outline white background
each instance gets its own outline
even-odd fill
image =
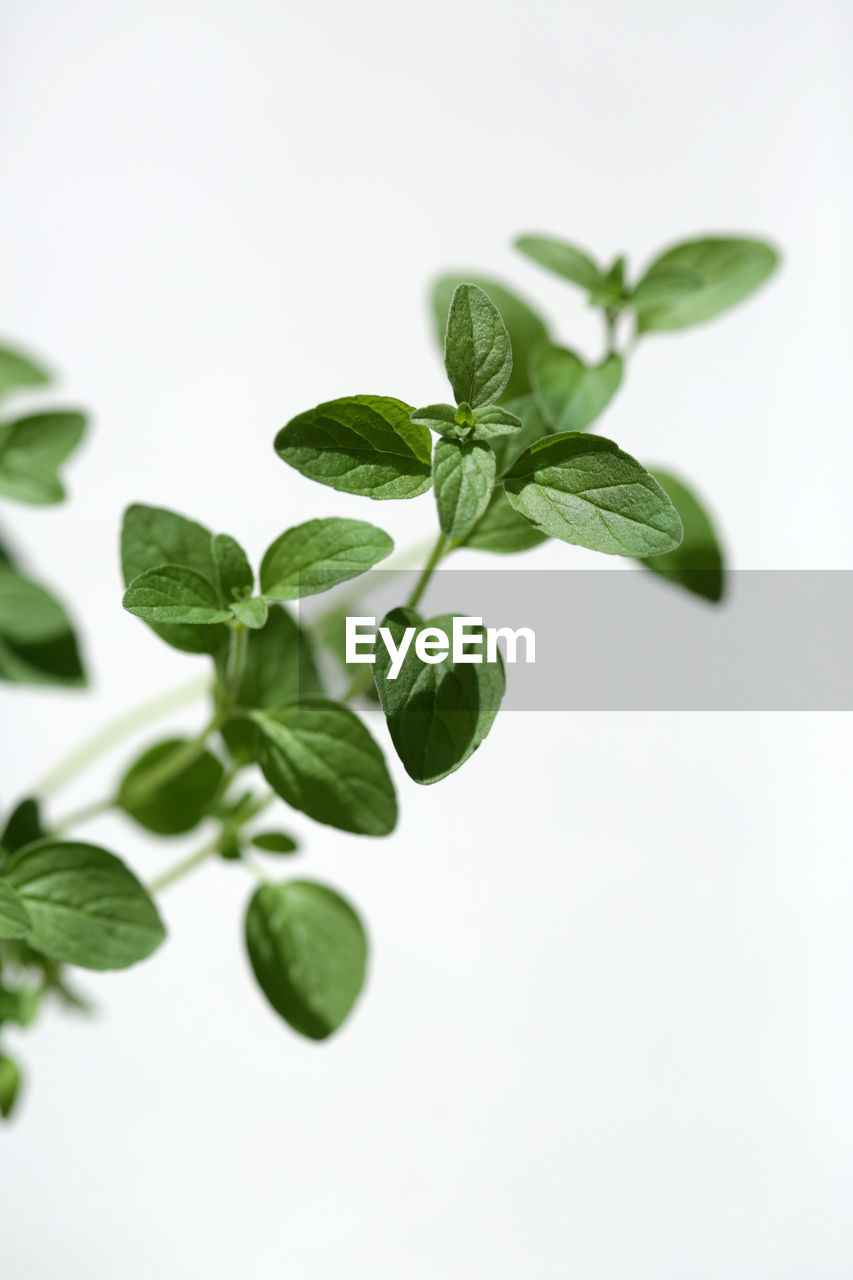
[[[8,801],[107,716],[198,671],[121,610],[116,528],[129,500],[166,504],[238,536],[255,557],[282,528],[319,513],[375,519],[404,543],[432,527],[432,498],[381,507],[310,485],[274,458],[271,438],[286,418],[324,398],[369,391],[426,403],[446,394],[424,299],[431,275],[461,265],[503,276],[540,301],[562,338],[596,354],[602,337],[580,297],[511,252],[512,234],[536,229],[572,237],[603,258],[625,249],[636,266],[670,239],[707,230],[768,234],[786,253],[784,273],[745,307],[709,327],[645,342],[602,429],[631,451],[698,479],[724,527],[732,562],[742,568],[851,568],[849,109],[850,7],[841,0],[547,3],[286,3],[282,0],[5,0],[0,11],[0,318],[4,335],[49,355],[64,373],[63,395],[93,408],[94,431],[70,471],[73,503],[51,511],[4,507],[1,518],[82,615],[97,688],[87,695],[2,691],[2,797]],[[367,916],[374,946],[370,988],[348,1028],[321,1047],[295,1039],[255,993],[241,946],[241,910],[251,883],[238,867],[212,866],[164,898],[170,945],[131,973],[83,979],[102,1010],[97,1023],[51,1017],[14,1043],[31,1076],[20,1119],[0,1136],[3,1273],[18,1280],[263,1276],[393,1279],[840,1280],[853,1274],[853,1050],[849,724],[847,716],[524,715],[506,715],[473,761],[438,788],[418,789],[399,772],[403,819],[393,838],[371,844],[293,820],[309,849],[297,870],[340,884]],[[176,856],[108,818],[90,829],[149,876]],[[57,801],[56,812],[96,796],[113,777],[108,767]],[[599,563],[557,544],[518,565]]]

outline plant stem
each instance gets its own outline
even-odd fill
[[[55,794],[125,738],[172,712],[192,703],[210,692],[212,683],[204,676],[123,713],[85,741],[61,761],[33,787],[32,794],[45,798]]]
[[[172,867],[153,879],[148,886],[149,892],[153,894],[159,893],[179,880],[201,865],[210,857],[219,851],[221,836],[217,837]]]
[[[74,827],[79,825],[112,809],[115,804],[115,797],[110,796],[81,807],[74,811],[58,822],[53,824],[51,830],[50,835],[62,835]]]
[[[435,570],[446,551],[448,544],[448,539],[440,533],[429,558],[405,606],[413,609],[417,607]]]

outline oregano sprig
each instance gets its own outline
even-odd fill
[[[381,501],[410,500],[434,490],[438,527],[414,587],[379,624],[403,657],[393,679],[386,647],[341,689],[326,659],[341,657],[333,626],[305,627],[290,609],[294,602],[360,579],[393,552],[391,534],[364,520],[325,515],[281,530],[255,562],[235,537],[161,507],[135,503],[126,510],[120,537],[125,610],[209,673],[189,686],[119,719],[50,771],[40,788],[11,808],[0,834],[0,1025],[28,1026],[49,998],[83,1008],[65,968],[122,969],[152,956],[166,936],[156,898],[213,859],[246,873],[245,944],[249,963],[266,1002],[296,1033],[319,1041],[338,1031],[356,1005],[368,970],[368,934],[356,911],[333,887],[310,879],[278,878],[301,844],[272,810],[284,805],[309,823],[372,839],[389,835],[398,822],[398,796],[381,741],[383,736],[413,782],[433,786],[461,768],[483,746],[500,708],[507,680],[499,655],[479,665],[456,661],[449,652],[426,662],[422,644],[453,628],[454,616],[428,617],[427,597],[435,570],[459,550],[518,555],[550,539],[632,559],[710,602],[724,593],[724,565],[715,523],[692,488],[667,469],[649,469],[605,435],[590,432],[624,385],[627,362],[640,337],[707,321],[754,292],[779,260],[773,247],[749,237],[706,237],[667,248],[636,280],[622,254],[606,264],[567,240],[527,235],[516,242],[525,256],[583,291],[604,320],[608,348],[598,362],[561,343],[530,302],[499,282],[462,273],[435,282],[434,311],[453,400],[416,407],[396,397],[358,394],[326,402],[291,417],[274,438],[275,454],[291,467],[330,489]],[[0,538],[0,679],[75,684],[83,679],[74,634],[62,604],[20,568],[13,550]],[[32,503],[58,502],[65,493],[62,469],[83,434],[82,415],[59,410],[0,421],[0,497]],[[192,697],[210,700],[202,730],[146,742],[116,768],[113,788],[70,815],[46,816],[57,791],[98,757]],[[200,832],[193,851],[141,878],[114,850],[75,837],[72,832],[109,810],[160,841]],[[0,348],[0,394],[26,394],[46,383],[48,373],[22,353]],[[18,1062],[0,1047],[0,1115],[12,1113],[23,1076]],[[378,734],[359,708],[372,693],[385,725]],[[632,337],[620,342],[624,319],[632,318]]]

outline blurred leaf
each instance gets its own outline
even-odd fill
[[[0,1114],[5,1119],[9,1118],[13,1111],[18,1097],[21,1083],[21,1073],[16,1061],[0,1051]]]
[[[638,332],[674,330],[709,320],[743,300],[758,288],[774,272],[780,257],[771,245],[758,239],[737,237],[708,237],[678,244],[665,252],[653,262],[637,286],[630,304],[637,309]]]
[[[33,798],[26,798],[17,805],[8,818],[0,839],[0,846],[8,853],[12,853],[25,846],[42,838],[45,834],[41,819],[38,801]]]
[[[724,594],[724,563],[719,541],[709,515],[693,492],[688,489],[684,483],[668,473],[656,469],[649,472],[667,493],[680,516],[684,531],[682,542],[677,549],[665,555],[646,557],[640,562],[647,568],[713,602],[718,602]]]
[[[20,390],[36,386],[44,386],[50,382],[50,375],[46,369],[21,352],[0,345],[0,398],[12,390]]]
[[[568,242],[543,236],[525,235],[516,239],[515,247],[542,267],[589,291],[606,288],[609,278],[585,251]]]
[[[292,854],[298,850],[298,846],[294,839],[285,833],[271,831],[254,834],[251,839],[251,844],[263,852],[285,855]]]
[[[211,811],[218,796],[224,773],[223,764],[207,749],[165,781],[156,784],[156,778],[171,759],[178,759],[193,746],[189,739],[170,738],[147,749],[128,770],[119,786],[117,800],[119,807],[145,829],[166,836],[182,834],[194,829]],[[155,786],[146,787],[146,776],[150,777]]]
[[[610,402],[620,385],[623,373],[623,360],[618,354],[609,354],[600,364],[587,364],[574,351],[546,344],[539,348],[533,361],[531,371],[534,388],[534,399],[543,418],[552,432],[574,432],[584,430],[597,419]]]
[[[0,425],[0,495],[33,504],[51,504],[63,500],[64,490],[58,476],[58,469],[79,443],[86,425],[85,417],[78,412],[51,411],[33,415]]]
[[[17,893],[0,878],[0,939],[16,939],[25,937],[31,927],[32,922],[25,905]]]
[[[307,881],[293,881],[282,885],[265,884],[256,891],[248,907],[245,930],[248,953],[256,979],[271,1006],[294,1030],[314,1040],[324,1040],[344,1022],[364,985],[367,956],[367,938],[356,912],[340,895],[324,885]]]

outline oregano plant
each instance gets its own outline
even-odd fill
[[[360,577],[391,556],[393,537],[370,520],[316,518],[282,531],[253,566],[236,536],[159,506],[135,503],[124,514],[120,538],[124,609],[163,642],[208,665],[208,677],[118,719],[53,767],[39,788],[10,807],[0,833],[0,1026],[27,1027],[50,997],[85,1008],[67,969],[119,970],[149,958],[166,938],[157,903],[161,893],[213,857],[245,871],[245,950],[257,983],[272,1010],[299,1035],[322,1041],[342,1026],[360,995],[368,965],[367,936],[358,913],[332,886],[280,870],[299,849],[282,814],[287,808],[354,836],[383,838],[396,828],[399,801],[384,753],[390,746],[413,782],[431,786],[459,769],[486,740],[505,693],[506,676],[499,652],[476,665],[429,649],[455,618],[425,615],[423,602],[435,569],[461,548],[498,555],[525,552],[549,539],[639,561],[679,586],[715,602],[723,592],[723,559],[713,521],[688,484],[668,471],[651,470],[605,435],[590,431],[624,383],[627,358],[647,335],[705,322],[746,297],[773,272],[778,255],[759,239],[715,237],[681,243],[661,254],[633,284],[623,256],[607,266],[567,242],[530,234],[516,241],[523,254],[582,290],[603,318],[607,349],[597,363],[558,343],[537,311],[503,284],[464,273],[439,279],[432,299],[448,377],[445,398],[422,407],[389,396],[359,394],[321,403],[290,418],[273,440],[277,457],[311,481],[378,502],[407,501],[433,491],[436,539],[411,592],[386,614],[379,628],[387,643],[371,668],[340,668],[339,680],[322,676],[321,650],[343,659],[335,617],[308,629],[292,612],[292,603]],[[74,633],[62,606],[23,571],[5,541],[0,547],[0,679],[77,685],[83,678]],[[81,414],[53,411],[13,417],[0,425],[0,497],[33,504],[62,500],[61,466],[83,434]],[[53,813],[57,791],[125,737],[197,695],[210,700],[202,732],[156,740],[117,767],[112,791],[73,814]],[[199,848],[144,884],[115,851],[78,838],[76,829],[107,809],[163,841],[204,828]],[[45,373],[25,356],[0,349],[0,394],[43,386]],[[0,1113],[12,1113],[22,1071],[5,1046],[0,1049]],[[372,722],[371,697],[379,706],[386,730]]]

